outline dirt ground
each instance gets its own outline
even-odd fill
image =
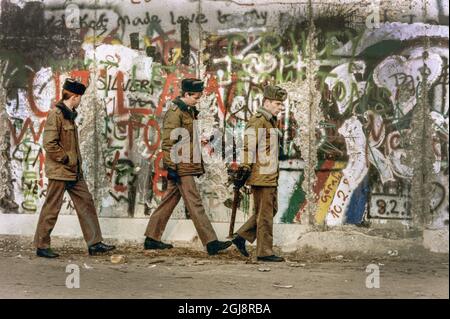
[[[113,255],[125,255],[126,263],[116,264],[111,262],[111,255],[90,257],[80,241],[53,239],[53,245],[61,257],[52,260],[36,257],[31,238],[15,236],[0,236],[0,298],[207,298],[262,298],[266,299],[315,298],[449,298],[449,281],[448,254],[434,254],[423,250],[391,252],[382,256],[363,254],[329,254],[308,249],[282,255],[288,260],[283,263],[263,263],[241,257],[234,247],[216,256],[210,257],[205,252],[184,248],[176,248],[164,251],[143,251],[141,245],[120,245]],[[80,273],[80,288],[66,288],[66,280],[69,275],[66,271],[67,265],[78,265]],[[366,288],[366,279],[373,272],[365,272],[370,264],[378,266],[380,273],[379,288]]]

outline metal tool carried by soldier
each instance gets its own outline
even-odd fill
[[[231,219],[230,218],[229,234],[228,238],[233,238],[235,221],[236,217],[237,209],[239,206],[241,198],[240,189],[244,186],[246,181],[251,173],[250,169],[242,166],[238,166],[234,161],[227,169],[229,179],[229,183],[234,185],[233,189],[234,193],[233,199]]]

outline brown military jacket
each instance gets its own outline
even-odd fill
[[[199,137],[194,126],[194,120],[196,120],[199,112],[193,107],[187,106],[179,97],[169,102],[168,109],[164,117],[162,133],[162,150],[164,155],[163,162],[166,168],[171,168],[177,171],[180,176],[195,175],[199,176],[205,173],[201,152]],[[171,139],[171,132],[178,128],[186,129],[185,136],[172,136],[176,139]],[[171,157],[171,152],[179,157],[178,163],[174,162]]]
[[[43,146],[46,152],[45,165],[45,172],[48,179],[68,181],[75,181],[82,178],[82,162],[78,139],[78,131],[77,126],[74,121],[77,115],[76,111],[71,110],[61,101],[55,105],[57,106],[49,111],[46,122],[43,135]]]
[[[247,185],[258,186],[278,186],[279,166],[278,158],[279,148],[279,131],[277,127],[277,120],[272,114],[263,108],[260,108],[250,119],[246,126],[244,140],[244,156],[242,165],[251,168],[251,174],[246,183]],[[261,132],[257,129],[265,129],[265,135]],[[270,131],[272,133],[272,139]]]

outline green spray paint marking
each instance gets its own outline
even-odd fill
[[[289,204],[286,210],[280,220],[283,223],[292,223],[294,218],[298,212],[299,209],[304,202],[306,197],[306,193],[304,191],[301,186],[303,182],[304,178],[304,171],[302,171],[293,193],[289,200]],[[317,169],[321,167],[326,160],[320,159],[318,162]]]

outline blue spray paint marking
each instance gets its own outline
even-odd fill
[[[364,215],[366,203],[367,203],[369,191],[369,184],[368,175],[366,175],[362,182],[357,187],[353,194],[347,211],[345,223],[350,224],[360,224],[362,221]]]

